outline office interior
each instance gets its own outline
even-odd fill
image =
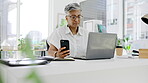
[[[141,19],[141,17],[148,13],[147,6],[147,0],[69,0],[63,1],[49,0],[39,1],[41,0],[36,1],[32,0],[31,1],[23,0],[1,0],[1,4],[0,21],[0,30],[1,48],[7,49],[7,46],[9,46],[8,49],[17,49],[18,42],[16,41],[19,39],[25,38],[28,33],[31,38],[32,38],[32,43],[36,46],[34,47],[38,49],[42,48],[42,49],[46,48],[46,46],[45,41],[50,34],[59,26],[63,26],[66,25],[64,9],[65,5],[69,3],[75,2],[80,4],[83,11],[82,12],[83,18],[82,18],[80,26],[86,28],[90,31],[97,32],[96,28],[98,23],[106,29],[102,32],[112,33],[116,33],[117,34],[119,39],[124,39],[125,37],[129,37],[132,42],[138,42],[139,46],[141,47],[139,43],[144,41],[147,42],[148,34],[148,26]],[[147,43],[144,47],[148,47]],[[133,46],[135,47],[133,48],[139,48],[137,47]],[[90,27],[92,28],[87,28]]]
[[[105,63],[105,60],[101,61],[94,61],[90,62],[85,61],[77,66],[76,65],[79,61],[75,63],[73,62],[56,62],[50,67],[46,67],[51,65],[35,67],[38,71],[37,72],[40,76],[44,82],[32,82],[35,83],[60,83],[58,82],[67,83],[74,83],[78,82],[87,83],[141,83],[147,83],[148,80],[145,78],[148,76],[148,72],[146,70],[148,67],[147,61],[148,55],[148,24],[141,20],[142,17],[148,14],[148,0],[0,0],[0,45],[1,43],[0,50],[0,59],[22,59],[27,57],[21,56],[18,52],[19,48],[19,44],[23,42],[25,37],[28,36],[32,39],[31,44],[32,42],[32,46],[34,56],[37,57],[48,55],[47,50],[47,46],[46,39],[50,36],[52,32],[60,26],[64,26],[67,25],[65,18],[64,7],[69,3],[79,3],[82,9],[82,14],[83,18],[81,20],[80,26],[86,29],[91,32],[106,33],[113,33],[117,34],[117,44],[120,40],[120,45],[123,46],[130,45],[130,53],[134,55],[133,50],[136,51],[135,56],[136,58],[127,57],[127,51],[123,47],[123,55],[123,60],[117,60],[117,62],[111,63],[115,60],[110,60]],[[20,68],[18,67],[14,69],[8,66],[0,65],[1,70],[5,73],[0,77],[1,82],[1,77],[4,79],[4,83],[23,83],[27,81],[22,81],[30,67]],[[143,57],[139,60],[139,49],[144,49],[144,60]],[[66,65],[62,68],[67,68],[66,70],[62,69],[61,65]],[[87,67],[87,64],[93,68],[93,69]],[[117,58],[116,51],[115,49],[115,58]],[[7,72],[9,72],[14,75],[14,77]],[[81,70],[79,71],[75,68],[76,67]],[[93,76],[93,79],[90,79],[90,76]],[[66,63],[72,63],[72,67],[71,65]],[[22,74],[19,77],[18,73]],[[93,63],[99,66],[93,65]],[[59,76],[59,80],[55,80],[58,78]],[[77,78],[74,80],[71,78]],[[109,80],[105,80],[106,77]],[[48,68],[52,69],[49,71]],[[81,79],[85,76],[86,78]],[[18,72],[16,74],[13,72]],[[47,74],[49,72],[52,74]],[[128,41],[125,40],[128,38]],[[55,68],[59,68],[58,70]],[[131,73],[133,74],[126,74]],[[52,77],[55,76],[56,78]]]

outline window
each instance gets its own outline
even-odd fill
[[[126,36],[130,37],[131,40],[135,40],[148,39],[148,25],[143,22],[142,23],[141,17],[145,15],[146,14],[148,14],[148,10],[147,9],[148,7],[147,3],[148,5],[148,0],[107,0],[107,31],[109,32],[113,32],[117,33],[119,38],[124,38],[122,37]]]
[[[25,37],[29,32],[29,35],[33,41],[32,43],[35,44],[39,44],[42,40],[47,38],[48,34],[48,0],[21,0],[21,4],[22,3],[20,7],[20,33],[22,34],[19,34],[23,37]]]
[[[44,42],[48,35],[48,14],[49,0],[0,0],[1,1],[0,4],[0,14],[1,30],[0,37],[2,45],[5,46],[13,47],[17,47],[17,39],[20,38],[25,38],[26,35],[29,34],[29,37],[32,38],[32,43],[35,45],[43,44],[41,43]],[[11,39],[11,43],[10,41]]]
[[[125,23],[125,35],[131,36],[130,37],[134,40],[144,39],[148,39],[148,25],[146,25],[146,24],[142,22],[141,17],[145,15],[146,14],[148,14],[148,9],[147,11],[148,5],[147,6],[148,2],[147,0],[126,0],[124,1],[125,5],[124,4],[125,8],[125,13],[124,11],[125,17],[124,19]]]

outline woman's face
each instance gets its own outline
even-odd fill
[[[71,28],[75,28],[79,26],[81,17],[82,17],[81,14],[81,10],[73,10],[67,13],[69,14],[66,16],[67,23],[68,21],[68,26],[73,27]]]

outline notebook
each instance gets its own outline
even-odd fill
[[[88,38],[87,48],[86,55],[85,55],[81,57],[74,57],[72,58],[79,59],[85,59],[87,60],[91,59],[89,60],[94,59],[109,59],[114,57],[115,48],[116,46],[117,34],[108,33],[104,33],[90,32]]]
[[[29,66],[40,65],[44,65],[50,63],[48,61],[44,60],[30,60],[32,59],[28,60],[24,60],[10,59],[0,59],[0,63],[4,64],[8,66],[14,67],[21,66]]]

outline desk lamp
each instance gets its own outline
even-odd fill
[[[145,15],[141,18],[143,22],[146,22],[144,23],[148,24],[148,14]]]

